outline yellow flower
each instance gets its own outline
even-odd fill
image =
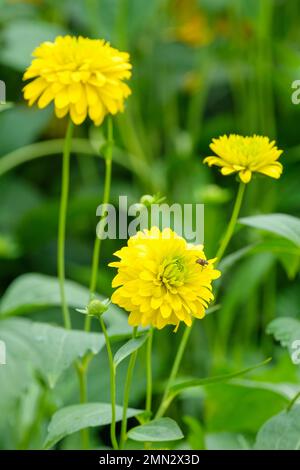
[[[212,280],[219,278],[220,272],[213,268],[213,260],[206,261],[202,245],[189,245],[185,240],[170,229],[165,229],[161,232],[157,227],[153,227],[149,230],[145,230],[130,238],[127,246],[114,253],[120,260],[109,265],[118,268],[118,272],[113,281],[112,286],[118,289],[113,293],[112,302],[130,312],[129,321],[130,326],[143,326],[152,325],[159,329],[171,324],[177,327],[182,320],[186,325],[191,326],[193,317],[202,319],[209,302],[213,300],[212,287]]]
[[[131,92],[124,80],[131,77],[131,66],[128,53],[121,52],[113,48],[103,40],[94,40],[81,37],[61,36],[56,38],[54,42],[43,42],[33,53],[34,58],[24,75],[23,80],[34,79],[24,87],[24,96],[30,106],[37,101],[38,108],[45,108],[50,102],[54,101],[56,117],[61,118],[70,113],[71,120],[76,124],[81,124],[88,115],[95,125],[100,125],[107,114],[115,114],[124,110],[124,99],[129,96]]]
[[[247,183],[251,180],[253,172],[261,173],[276,179],[280,178],[283,168],[281,163],[277,161],[283,151],[277,148],[274,141],[270,142],[269,138],[255,135],[251,137],[245,137],[238,135],[223,136],[213,140],[210,146],[217,156],[210,156],[204,159],[204,163],[208,163],[209,166],[215,165],[221,167],[221,174],[226,175],[234,173],[238,173],[242,182]]]

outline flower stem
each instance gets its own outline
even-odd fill
[[[100,323],[105,339],[108,356],[109,361],[110,377],[110,384],[111,406],[111,414],[112,418],[111,422],[110,431],[111,442],[114,450],[118,450],[118,443],[116,437],[116,373],[114,364],[112,351],[110,341],[104,321],[102,317],[100,317]]]
[[[190,327],[186,327],[180,342],[171,372],[165,389],[161,403],[155,416],[155,419],[162,417],[167,409],[170,403],[169,396],[169,392],[172,385],[177,375],[182,359],[187,343],[189,337],[192,330],[192,326]],[[241,182],[238,191],[233,211],[225,236],[222,241],[221,245],[216,256],[218,261],[219,263],[231,239],[236,223],[240,210],[243,199],[245,189],[246,185]]]
[[[224,238],[223,238],[216,256],[218,265],[223,256],[225,252],[233,234],[235,227],[240,211],[246,186],[246,183],[240,182],[239,188],[237,194],[233,210]]]
[[[147,342],[146,370],[147,378],[146,402],[146,410],[149,415],[149,420],[151,416],[152,404],[152,355],[153,333],[153,328],[151,328],[149,332],[149,336]]]
[[[113,141],[113,124],[110,116],[108,119],[108,125],[107,144],[105,152],[105,177],[101,219],[105,216],[106,210],[110,197],[112,167]],[[97,234],[95,241],[92,262],[92,271],[90,283],[90,297],[92,298],[95,292],[97,285],[99,263],[101,251],[101,243],[102,241],[101,234]],[[85,323],[85,331],[90,331],[90,326],[91,318],[87,315]]]
[[[172,369],[165,389],[161,403],[159,407],[155,416],[155,419],[162,417],[169,405],[169,401],[168,401],[170,389],[177,375],[183,356],[192,328],[186,326],[180,342],[179,347],[176,354]]]
[[[107,145],[104,153],[105,165],[105,176],[101,218],[105,215],[107,204],[109,203],[111,182],[112,163],[113,141],[113,124],[110,116],[108,120]],[[103,319],[100,322],[105,337],[109,360],[110,366],[111,395],[112,407],[111,441],[114,448],[117,448],[117,443],[115,429],[115,372],[113,364],[112,354],[110,344]],[[92,271],[90,283],[90,299],[92,299],[96,290],[97,285],[99,261],[100,261],[101,243],[102,239],[97,236],[95,240],[92,261]],[[85,322],[85,331],[90,331],[91,325],[91,318],[87,315]],[[88,368],[88,363],[82,371],[83,378],[82,379],[86,381],[86,377]],[[89,442],[89,429],[86,429],[87,439]],[[80,403],[86,403],[84,395]]]
[[[61,190],[61,195],[59,215],[58,238],[57,267],[59,281],[62,310],[63,319],[65,328],[71,329],[71,321],[65,291],[65,243],[66,221],[69,188],[70,170],[70,154],[73,130],[73,124],[71,119],[68,124],[64,145],[63,152],[62,177]]]
[[[78,376],[80,393],[80,403],[86,403],[87,401],[87,378],[86,376],[84,367],[80,364],[76,364],[76,368]],[[89,449],[89,435],[88,428],[86,428],[81,430],[82,446],[84,451]]]
[[[126,377],[124,390],[123,407],[122,421],[121,428],[120,449],[122,449],[124,445],[127,438],[127,409],[128,409],[130,389],[132,380],[133,372],[137,356],[137,350],[131,354],[130,358]],[[137,327],[134,327],[132,337],[135,338],[137,331]]]

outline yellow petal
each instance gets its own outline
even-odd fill
[[[241,181],[246,184],[250,182],[252,174],[250,170],[246,169],[247,170],[240,171],[239,174]]]
[[[65,87],[64,89],[59,92],[55,97],[55,107],[60,108],[64,108],[69,105],[69,96]]]
[[[51,89],[49,88],[47,88],[42,94],[39,99],[38,102],[38,107],[41,109],[45,108],[54,98],[54,95]]]
[[[81,98],[82,93],[83,95],[83,89],[81,84],[79,83],[71,83],[73,84],[69,85],[68,90],[69,99],[71,103],[77,103]]]
[[[59,108],[55,107],[55,113],[58,118],[62,118],[67,114],[69,110],[69,106],[67,106],[63,108]]]

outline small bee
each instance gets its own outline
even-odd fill
[[[196,260],[196,263],[202,266],[203,267],[205,267],[209,264],[205,259],[199,258]]]

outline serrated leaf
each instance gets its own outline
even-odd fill
[[[258,433],[254,448],[257,450],[300,450],[300,405],[294,405],[290,411],[283,411],[269,419],[261,428]]]
[[[122,346],[115,354],[114,359],[114,364],[116,368],[124,359],[125,359],[138,349],[143,346],[143,345],[147,339],[148,335],[144,334],[136,338],[131,339]]]
[[[151,442],[158,442],[179,440],[183,438],[184,436],[177,423],[173,420],[169,418],[159,418],[161,419],[154,420],[148,423],[136,427],[132,429],[128,432],[128,437],[134,441]]]
[[[94,427],[106,425],[111,423],[111,405],[108,403],[88,403],[69,406],[61,409],[53,415],[48,428],[48,434],[44,446],[47,449],[51,448],[59,441],[65,437],[87,427]],[[143,413],[144,410],[128,408],[127,413],[127,417],[133,417]],[[119,421],[122,419],[122,414],[123,408],[120,406],[116,406],[116,420]]]
[[[279,214],[271,214],[252,216],[244,218],[239,219],[239,223],[248,226],[267,231],[273,233],[289,240],[299,247],[300,245],[300,219],[286,214]]]

